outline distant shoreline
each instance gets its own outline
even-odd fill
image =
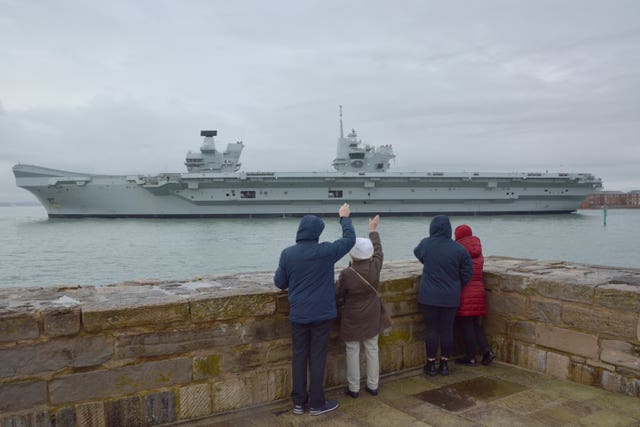
[[[0,207],[10,207],[35,206],[41,206],[41,204],[37,202],[0,202]]]

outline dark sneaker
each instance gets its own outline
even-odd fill
[[[448,362],[447,360],[441,359],[439,365],[439,371],[440,375],[446,376],[449,375]]]
[[[431,376],[436,376],[437,374],[435,363],[435,360],[428,360],[426,365],[424,367],[424,371],[426,375]]]
[[[459,364],[469,366],[476,366],[476,362],[475,358],[461,357],[463,358],[457,358],[455,361],[456,364]]]
[[[303,405],[294,405],[293,412],[293,414],[298,415],[303,415],[305,411]]]
[[[371,389],[367,386],[366,385],[365,389],[369,394],[373,396],[377,396],[378,394],[378,389]]]
[[[337,401],[333,400],[327,400],[323,406],[318,408],[310,408],[310,414],[311,416],[315,416],[323,414],[334,410],[338,408],[339,407],[339,403]]]
[[[496,355],[490,350],[483,354],[483,357],[481,363],[484,365],[489,365],[496,357]]]
[[[347,388],[345,391],[345,395],[349,396],[355,399],[359,397],[359,392],[354,392],[350,390]]]

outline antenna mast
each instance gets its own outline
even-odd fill
[[[343,132],[343,128],[342,111],[342,105],[340,105],[339,108],[340,126],[340,138],[341,140],[344,139]]]

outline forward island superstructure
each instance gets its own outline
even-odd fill
[[[345,138],[340,110],[340,132],[333,172],[241,172],[239,161],[244,145],[241,141],[229,144],[223,153],[216,148],[217,130],[202,131],[203,142],[199,153],[188,152],[185,162],[187,173],[164,173],[156,175],[102,175],[64,171],[17,163],[13,168],[17,186],[32,192],[46,210],[50,218],[105,217],[173,218],[212,217],[302,216],[307,214],[334,215],[341,203],[348,202],[353,215],[430,215],[442,213],[451,214],[524,214],[567,213],[575,211],[586,196],[602,187],[601,180],[588,173],[571,173],[399,172],[389,172],[390,162],[395,156],[391,145],[374,147],[364,143],[353,129]]]

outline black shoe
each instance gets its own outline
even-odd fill
[[[483,354],[483,357],[481,363],[484,365],[489,365],[496,357],[496,355],[490,350]]]
[[[367,386],[365,386],[365,390],[371,395],[373,396],[377,396],[378,394],[378,389],[371,389]]]
[[[469,366],[476,366],[476,362],[475,358],[463,357],[461,358],[457,358],[455,361],[456,364],[459,364]]]
[[[354,392],[350,390],[347,388],[344,393],[344,394],[353,398],[355,398],[354,399],[359,397],[359,392]]]
[[[435,360],[428,360],[426,365],[424,367],[424,371],[426,375],[431,376],[436,376],[437,374],[435,363]]]
[[[440,375],[446,376],[449,375],[448,362],[447,360],[441,359],[439,365],[439,371]]]

